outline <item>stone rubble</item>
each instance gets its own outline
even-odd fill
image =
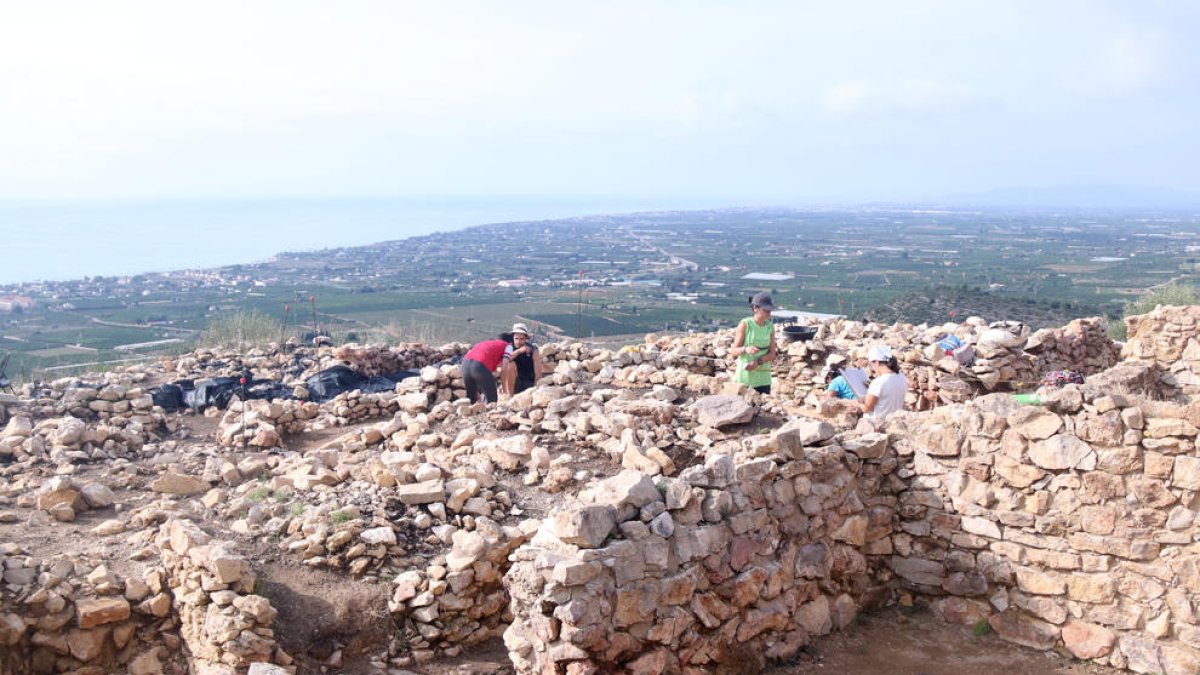
[[[138,673],[164,672],[185,645],[196,672],[291,672],[296,664],[274,641],[275,608],[255,591],[255,570],[237,542],[266,541],[294,564],[323,568],[386,585],[396,638],[375,661],[380,668],[406,668],[502,634],[519,672],[754,672],[853,620],[856,613],[895,601],[928,603],[947,621],[988,625],[1006,640],[1140,672],[1194,672],[1200,642],[1192,574],[1200,568],[1195,503],[1200,487],[1199,418],[1193,409],[1197,308],[1162,308],[1132,321],[1123,361],[1097,318],[1032,333],[1018,325],[977,320],[931,327],[826,320],[811,341],[780,346],[773,396],[762,396],[730,381],[732,331],[672,338],[649,335],[644,343],[615,351],[570,341],[541,346],[549,368],[540,386],[491,406],[469,403],[455,357],[469,345],[199,351],[175,359],[97,375],[92,385],[67,378],[0,400],[0,523],[95,521],[94,537],[128,537],[149,577],[120,579],[99,563],[42,561],[0,541],[0,639],[23,669],[42,672],[121,666]],[[387,393],[346,392],[325,403],[297,400],[231,402],[227,409],[200,411],[216,427],[211,438],[191,438],[185,413],[164,413],[146,393],[151,382],[241,374],[283,381],[301,396],[304,377],[339,363],[370,375],[409,369],[418,372]],[[822,401],[817,375],[827,358],[881,342],[893,345],[910,380],[909,409],[878,426]],[[1018,406],[1005,392],[1035,387],[1043,371],[1063,367],[1088,373],[1087,385],[1040,391],[1042,407]],[[948,333],[973,343],[978,358],[969,367],[940,356],[934,343]],[[322,441],[293,451],[289,440],[320,433]],[[219,527],[230,540],[214,541],[199,525]],[[24,600],[44,589],[48,610]]]

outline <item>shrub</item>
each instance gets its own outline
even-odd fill
[[[1175,306],[1184,306],[1200,304],[1200,294],[1195,286],[1184,284],[1170,284],[1149,291],[1126,304],[1124,310],[1124,316],[1129,317],[1148,313],[1158,305]],[[1127,327],[1123,320],[1113,320],[1108,323],[1110,337],[1116,340],[1127,340]]]
[[[1181,306],[1200,304],[1200,295],[1194,286],[1186,284],[1171,284],[1150,291],[1128,303],[1125,308],[1125,315],[1130,316],[1148,313],[1158,305]]]

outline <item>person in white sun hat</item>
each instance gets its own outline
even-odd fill
[[[900,371],[898,362],[889,346],[877,345],[871,348],[867,356],[870,369],[874,376],[868,388],[866,397],[860,402],[860,408],[866,417],[881,419],[903,408],[906,393],[908,389],[908,380]]]
[[[544,366],[540,352],[532,342],[529,330],[525,323],[518,322],[513,325],[509,337],[512,346],[501,372],[502,387],[504,392],[510,396],[530,388],[543,376]]]

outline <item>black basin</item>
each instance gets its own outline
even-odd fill
[[[816,335],[818,328],[814,326],[805,326],[791,325],[783,328],[782,332],[784,342],[807,341],[811,340]]]

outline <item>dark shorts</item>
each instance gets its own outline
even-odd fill
[[[534,378],[523,378],[518,376],[514,384],[514,393],[519,393],[533,387],[535,384]]]
[[[488,402],[494,402],[498,400],[497,385],[494,375],[481,363],[472,359],[463,359],[460,367],[466,388],[468,399],[474,403],[478,400],[481,392]]]
[[[764,386],[753,387],[754,390],[760,393],[769,395],[771,391],[771,385],[762,385]]]

